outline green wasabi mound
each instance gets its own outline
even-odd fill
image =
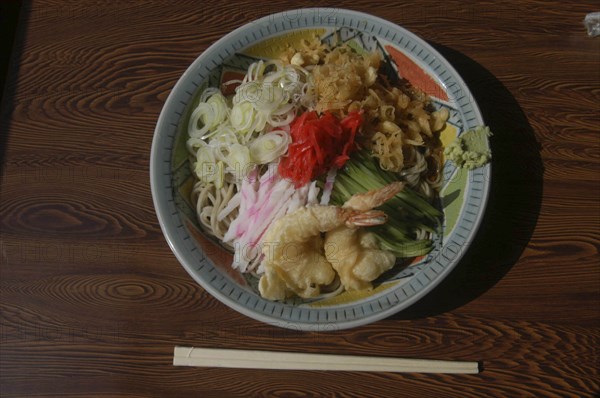
[[[487,142],[487,138],[492,135],[488,126],[479,126],[474,129],[467,131],[448,145],[444,150],[444,156],[449,160],[456,164],[457,167],[463,168],[471,170],[486,165],[491,159],[491,152],[488,147]]]

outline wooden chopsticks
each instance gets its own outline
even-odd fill
[[[173,364],[177,366],[191,366],[237,368],[268,369],[321,370],[355,371],[376,372],[402,372],[435,373],[474,374],[479,373],[479,362],[474,362],[396,358],[384,357],[338,355],[280,352],[226,349],[198,348],[175,346]]]

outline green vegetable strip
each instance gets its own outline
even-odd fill
[[[393,173],[385,171],[379,168],[376,160],[363,153],[359,153],[356,159],[348,162],[348,175],[355,179],[367,176],[377,184],[377,188],[391,183],[397,180],[397,176]],[[418,194],[409,188],[406,188],[397,195],[398,196],[387,203],[396,207],[395,199],[398,198],[404,205],[425,215],[435,224],[442,214]]]
[[[439,224],[442,213],[431,205],[428,201],[406,186],[400,193],[379,208],[388,215],[388,222],[381,226],[372,228],[378,239],[381,248],[389,251],[398,257],[413,257],[426,254],[432,249],[432,242],[428,240],[415,240],[415,231],[420,228],[433,233]],[[331,196],[331,204],[341,205],[349,199],[353,193],[378,189],[392,182],[397,181],[397,176],[393,173],[382,170],[368,154],[362,153],[356,153],[346,164],[343,170],[338,172]]]
[[[379,243],[381,249],[387,250],[394,254],[397,257],[406,258],[419,256],[427,254],[432,248],[432,244],[430,240],[423,240],[400,242],[394,240],[394,241],[380,235],[377,235]]]

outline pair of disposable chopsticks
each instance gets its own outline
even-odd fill
[[[314,370],[384,372],[446,373],[463,374],[474,374],[479,373],[479,362],[473,362],[415,359],[408,359],[383,357],[298,353],[244,350],[184,347],[176,346],[174,350],[174,356],[173,365],[178,366],[190,366],[236,368],[271,369]]]

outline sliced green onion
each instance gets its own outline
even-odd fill
[[[243,177],[245,177],[249,169],[249,165],[251,164],[251,160],[249,150],[245,145],[237,144],[233,144],[229,149],[229,154],[227,158],[227,167],[226,171],[232,173],[237,181],[241,181]]]
[[[253,161],[258,164],[268,164],[286,153],[290,139],[289,134],[282,130],[275,130],[258,137],[250,144],[250,156]]]

